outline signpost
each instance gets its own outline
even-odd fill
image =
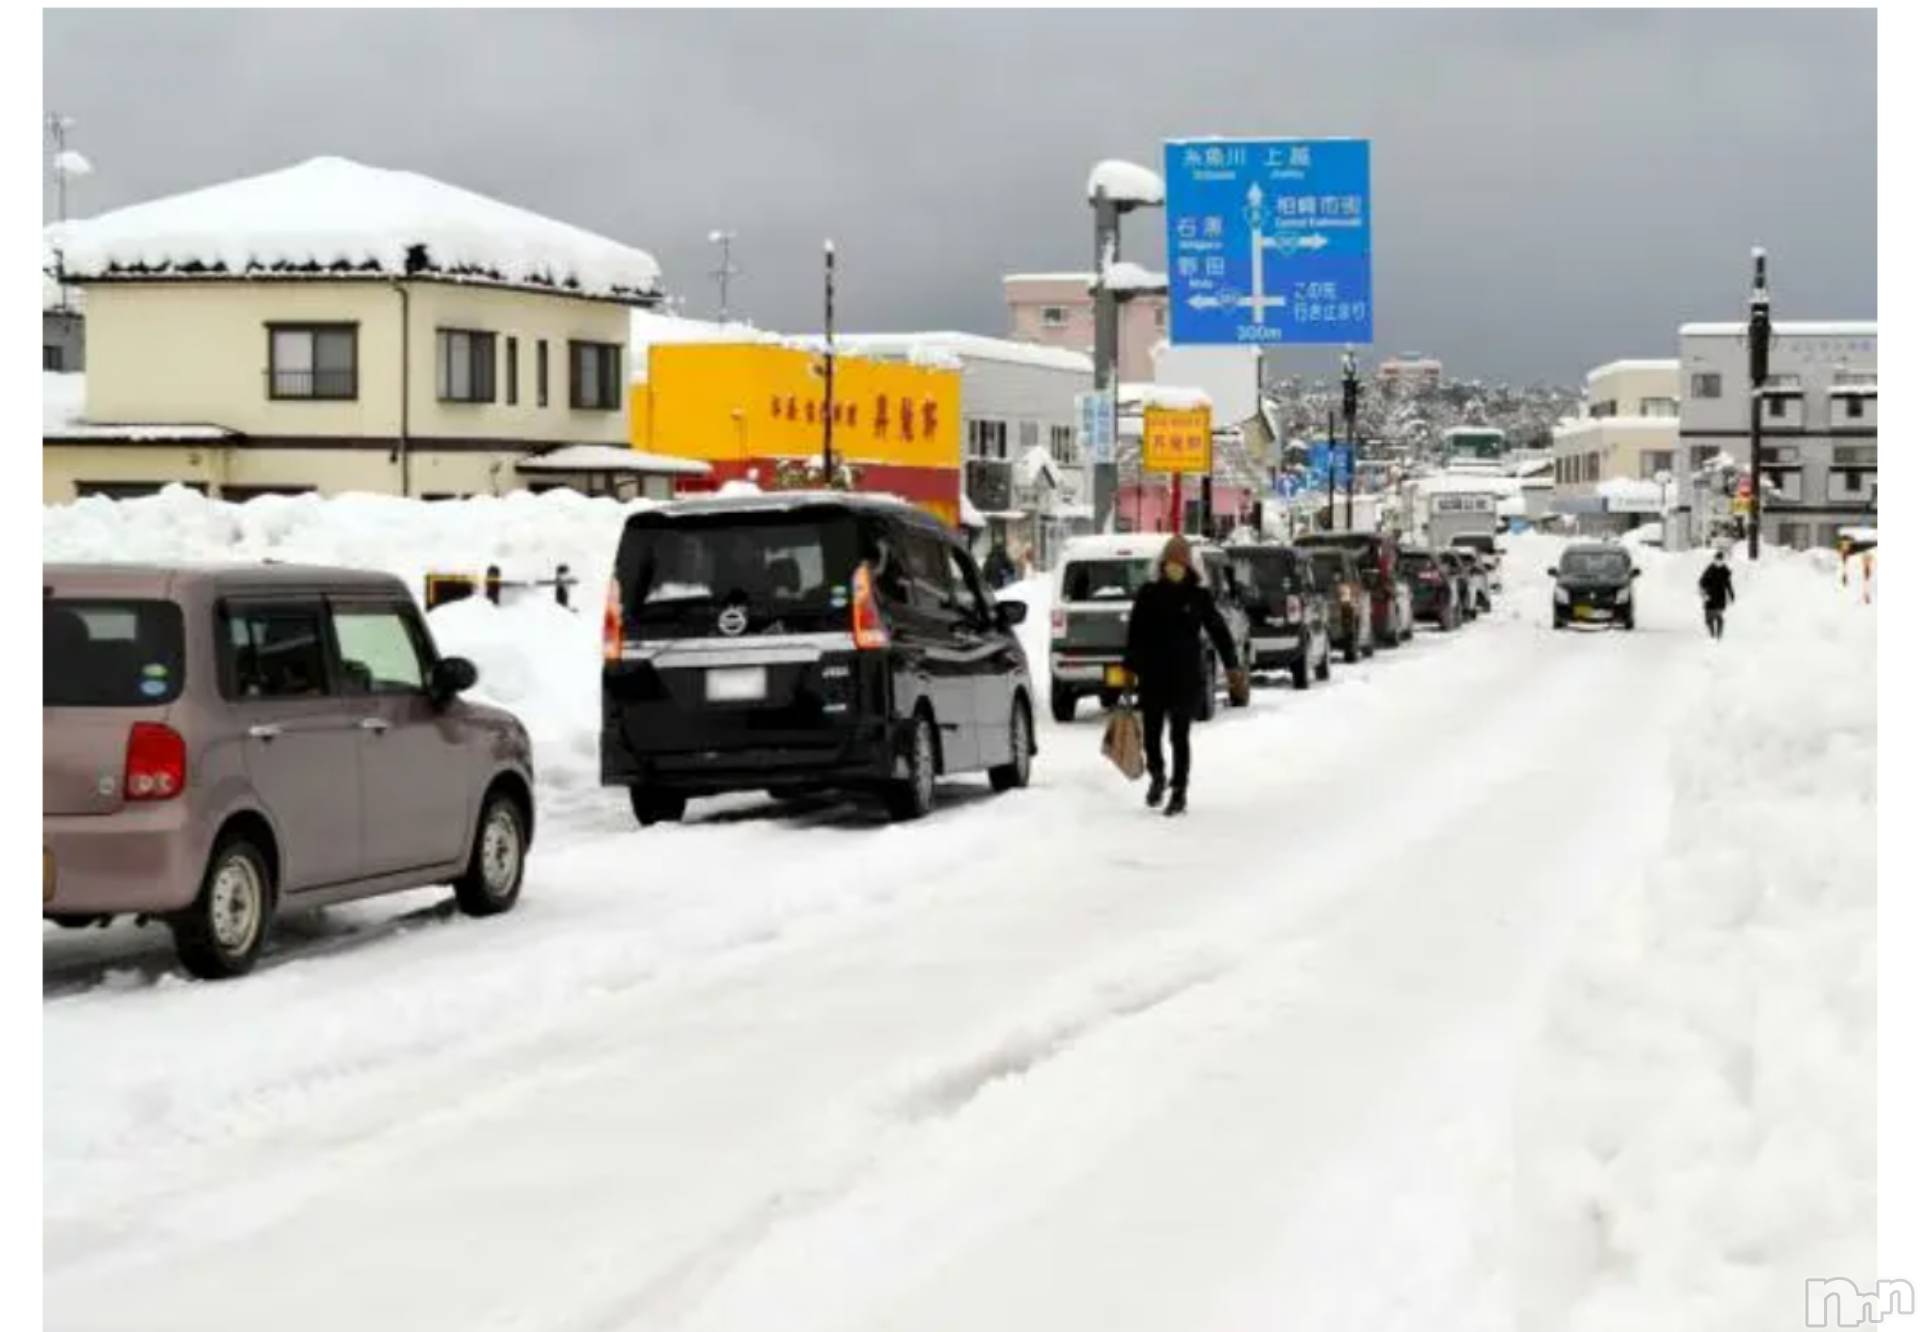
[[[1206,407],[1178,410],[1148,406],[1144,413],[1142,467],[1144,471],[1170,473],[1177,476],[1188,473],[1212,474],[1210,409]]]
[[[1166,142],[1165,164],[1170,340],[1174,345],[1372,343],[1370,143],[1360,139],[1191,139]]]

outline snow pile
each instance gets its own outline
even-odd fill
[[[43,373],[43,436],[61,435],[82,422],[85,404],[86,378],[83,372],[64,373],[47,371]]]
[[[1700,644],[1703,701],[1685,712],[1667,773],[1673,811],[1664,854],[1644,878],[1613,895],[1582,933],[1578,961],[1553,991],[1517,1112],[1519,1228],[1531,1250],[1516,1263],[1527,1326],[1741,1331],[1801,1325],[1805,1279],[1847,1275],[1870,1290],[1875,1274],[1875,612],[1839,583],[1833,560],[1769,550],[1757,572],[1740,560],[1726,641]],[[1690,581],[1704,556],[1642,556]]]
[[[214,274],[372,272],[398,276],[415,273],[562,290],[600,297],[648,298],[658,294],[661,272],[651,254],[416,173],[371,167],[339,157],[318,157],[291,167],[130,207],[66,225],[63,238],[66,272],[82,277],[134,274],[192,277]]]
[[[1097,163],[1088,177],[1087,194],[1091,201],[1102,189],[1114,202],[1146,205],[1161,205],[1165,200],[1164,184],[1159,175],[1149,169],[1124,160],[1108,159]]]
[[[1168,285],[1166,274],[1157,273],[1131,261],[1118,260],[1109,262],[1103,267],[1102,277],[1105,288],[1117,292],[1134,292],[1147,293],[1166,292]]]

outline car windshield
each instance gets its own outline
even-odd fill
[[[1563,555],[1559,566],[1562,577],[1585,579],[1610,579],[1625,578],[1631,565],[1625,552],[1610,550],[1570,550]]]
[[[168,703],[179,696],[184,677],[183,624],[179,607],[170,602],[151,600],[50,600],[43,603],[43,706],[150,706]]]
[[[1311,554],[1311,563],[1316,583],[1322,586],[1330,586],[1337,582],[1346,580],[1347,576],[1345,562],[1340,553],[1332,551],[1316,551]]]
[[[858,547],[856,525],[850,513],[777,511],[766,513],[641,515],[628,522],[615,566],[628,636],[701,637],[715,634],[805,632],[845,626]]]
[[[1063,576],[1063,594],[1065,600],[1074,602],[1120,600],[1130,600],[1153,575],[1153,561],[1146,557],[1076,560],[1066,566]]]

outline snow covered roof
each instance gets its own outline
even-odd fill
[[[1087,354],[1071,350],[962,332],[945,331],[899,333],[835,334],[836,351],[889,359],[906,359],[917,363],[956,368],[966,360],[996,361],[1092,374],[1092,359]],[[811,345],[821,345],[817,336],[805,340]]]
[[[975,529],[985,529],[986,519],[963,491],[960,500],[960,520],[963,527]]]
[[[86,378],[84,373],[43,372],[43,439],[62,441],[115,440],[150,442],[181,440],[208,440],[232,437],[236,432],[219,426],[201,423],[181,424],[147,423],[95,423],[83,418]]]
[[[643,303],[659,295],[660,268],[647,252],[416,173],[374,167],[337,157],[320,157],[283,169],[128,207],[65,226],[66,271],[85,279],[137,276],[195,277],[267,274],[419,274]]]
[[[1044,282],[1075,283],[1089,287],[1095,278],[1093,272],[1085,270],[1075,271],[1010,273],[1003,276],[1002,283],[1029,282]]]
[[[1109,199],[1122,203],[1148,205],[1158,205],[1164,202],[1164,184],[1159,175],[1147,168],[1123,160],[1109,159],[1097,163],[1089,175],[1087,193],[1090,200],[1103,188]]]
[[[1666,359],[1654,358],[1631,358],[1612,361],[1596,367],[1586,374],[1586,382],[1591,384],[1604,377],[1618,373],[1671,371],[1677,375],[1680,363],[1677,358]]]
[[[1143,382],[1129,382],[1118,385],[1117,402],[1120,407],[1144,409],[1149,407],[1173,410],[1192,410],[1213,405],[1211,398],[1203,389]]]
[[[520,472],[617,472],[659,475],[707,475],[712,472],[709,464],[695,460],[646,452],[621,446],[598,444],[578,444],[566,446],[519,461],[516,466]]]
[[[644,309],[630,311],[629,352],[628,359],[631,378],[635,382],[644,382],[648,375],[648,350],[655,345],[718,344],[784,344],[790,341],[781,335],[741,322],[715,322],[684,318]]]
[[[1012,471],[1015,484],[1022,487],[1036,486],[1043,478],[1056,488],[1060,481],[1058,469],[1046,446],[1034,445],[1026,449],[1014,463]]]
[[[1166,273],[1156,273],[1134,262],[1121,260],[1108,263],[1104,269],[1104,284],[1110,291],[1155,293],[1164,292],[1169,288]]]
[[[1877,397],[1877,384],[1837,384],[1829,386],[1826,390],[1829,396],[1836,397]]]
[[[1772,323],[1772,331],[1777,336],[1820,336],[1877,337],[1877,321],[1781,321]],[[1746,322],[1693,322],[1681,324],[1680,336],[1745,336],[1748,327]]]
[[[1609,499],[1634,499],[1660,501],[1665,493],[1659,482],[1630,478],[1611,478],[1596,483],[1595,492]]]

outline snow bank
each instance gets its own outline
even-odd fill
[[[1578,964],[1556,985],[1517,1112],[1519,1228],[1531,1249],[1516,1266],[1531,1325],[1597,1332],[1625,1327],[1696,1332],[1801,1326],[1806,1278],[1847,1275],[1871,1289],[1874,1272],[1875,1164],[1876,619],[1827,559],[1769,550],[1758,569],[1735,563],[1737,599],[1723,644],[1699,643],[1707,679],[1702,705],[1688,713],[1664,779],[1672,788],[1673,813],[1665,853],[1645,879],[1626,886],[1584,932]],[[1691,580],[1706,557],[1640,553],[1662,575]]]
[[[1124,160],[1108,159],[1097,163],[1088,177],[1087,194],[1091,201],[1103,188],[1109,198],[1117,202],[1147,205],[1158,205],[1164,203],[1164,184],[1160,176],[1149,169]]]
[[[435,275],[565,290],[602,297],[651,297],[659,291],[660,270],[652,256],[638,249],[412,172],[376,168],[338,157],[318,157],[295,166],[121,209],[67,225],[62,234],[66,273],[84,278],[130,273],[200,276],[212,273],[370,271],[398,276],[422,270],[410,260],[416,248],[424,253],[424,270]]]

